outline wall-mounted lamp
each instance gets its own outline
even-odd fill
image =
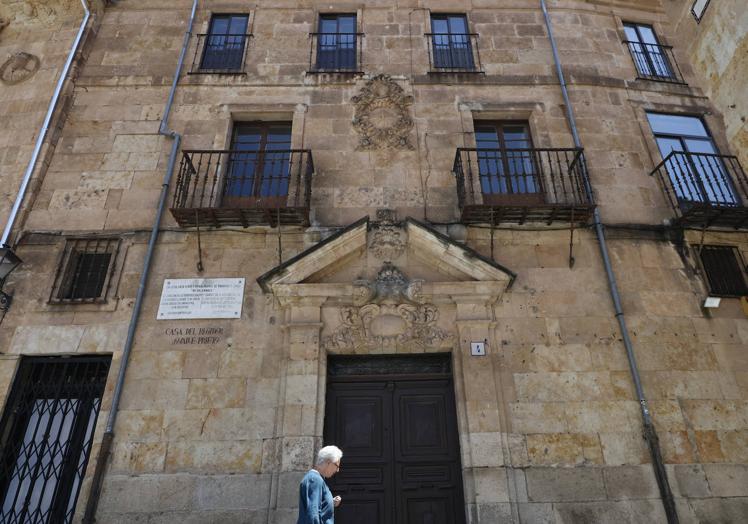
[[[0,248],[0,310],[8,310],[12,300],[12,296],[2,291],[2,289],[8,276],[22,263],[21,259],[15,254],[11,248],[6,245],[1,247]]]

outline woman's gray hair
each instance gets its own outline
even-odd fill
[[[328,461],[333,463],[337,463],[341,460],[343,453],[337,446],[332,445],[330,446],[326,446],[319,450],[316,460],[316,465],[321,465]]]

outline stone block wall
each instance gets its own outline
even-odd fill
[[[244,277],[247,283],[241,320],[182,322],[155,321],[164,278],[197,278],[198,238],[194,229],[179,229],[170,213],[165,216],[129,367],[99,511],[101,522],[294,522],[298,479],[321,440],[325,358],[318,345],[337,320],[333,305],[307,304],[298,317],[254,282],[257,277],[357,219],[382,208],[436,223],[444,232],[516,272],[516,281],[494,306],[480,313],[480,326],[465,328],[452,349],[469,522],[663,522],[664,514],[641,430],[640,414],[595,237],[587,227],[574,231],[574,267],[569,267],[570,230],[558,224],[463,228],[452,169],[456,148],[474,146],[473,122],[482,119],[528,119],[536,148],[572,146],[543,19],[535,1],[474,2],[367,3],[317,2],[200,3],[195,32],[205,33],[211,12],[250,12],[252,35],[245,76],[182,75],[169,124],[184,136],[183,149],[226,149],[232,122],[257,119],[293,121],[293,146],[312,150],[315,165],[310,228],[202,230],[203,277]],[[673,238],[660,227],[672,214],[651,171],[661,160],[646,120],[645,110],[703,113],[716,141],[726,152],[731,135],[691,69],[684,39],[661,5],[643,0],[622,2],[555,2],[552,17],[597,201],[610,235],[610,248],[639,365],[683,522],[738,521],[747,510],[748,414],[748,325],[738,299],[727,299],[711,314],[700,308],[707,291],[695,257],[701,231]],[[171,144],[157,133],[192,2],[126,1],[104,11],[47,172],[34,199],[18,251],[24,263],[11,280],[16,299],[0,327],[0,392],[7,393],[19,355],[106,353],[114,356],[92,456],[97,452],[141,272],[148,230],[152,223]],[[106,305],[64,306],[47,304],[65,235],[122,235],[115,280]],[[378,73],[390,74],[412,100],[411,151],[357,151],[352,98]],[[319,12],[357,12],[364,39],[362,78],[307,75],[310,37]],[[428,74],[428,10],[467,11],[472,31],[478,33],[484,76],[444,79]],[[689,86],[664,86],[639,80],[623,40],[622,21],[650,22],[675,49]],[[320,283],[349,283],[378,269],[360,252],[312,279]],[[402,268],[407,275],[433,281],[452,278],[424,262],[409,258]],[[705,233],[703,242],[733,244],[748,255],[748,236],[738,232]],[[184,342],[184,329],[221,328],[218,343]],[[468,356],[467,341],[485,332],[490,354],[481,361]],[[450,306],[442,310],[443,323],[455,322],[466,310]],[[79,514],[87,498],[90,476],[81,491]],[[194,38],[186,56],[195,56]]]
[[[0,141],[0,176],[3,182],[0,192],[0,214],[4,225],[14,201],[24,173],[31,158],[35,142],[42,126],[53,91],[76,35],[83,15],[80,4],[72,1],[36,2],[11,0],[0,6],[0,65],[11,62],[18,53],[26,53],[34,58],[21,58],[15,67],[27,70],[31,75],[23,71],[11,72],[14,67],[10,64],[3,69],[6,79],[0,82],[0,112],[3,116],[3,132]],[[42,153],[41,160],[46,157]]]

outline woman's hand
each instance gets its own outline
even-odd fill
[[[342,498],[339,496],[335,496],[333,499],[334,507],[338,507],[341,503],[342,502]]]

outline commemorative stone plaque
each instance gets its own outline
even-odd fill
[[[157,320],[206,319],[235,319],[241,316],[245,282],[245,278],[215,278],[213,279],[166,279],[163,286],[161,298],[157,316]]]

